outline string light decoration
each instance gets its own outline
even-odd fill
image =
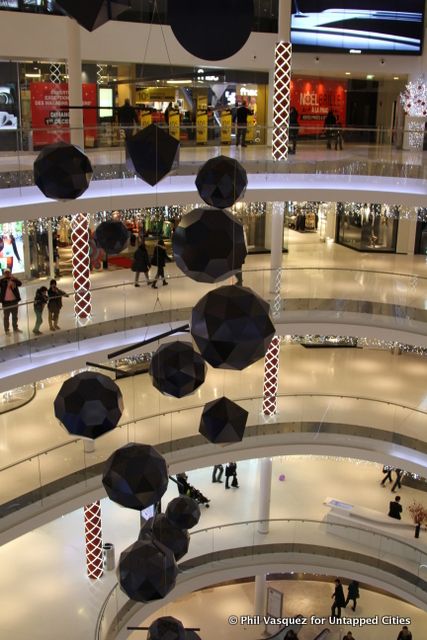
[[[275,53],[274,87],[273,102],[273,129],[272,152],[273,160],[278,161],[283,160],[287,160],[288,156],[289,126],[290,96],[292,45],[287,42],[281,41],[276,44]]]
[[[99,579],[103,574],[103,559],[102,538],[101,515],[101,506],[99,500],[91,504],[84,507],[85,536],[86,546],[86,558],[87,574],[90,579]]]
[[[74,309],[76,317],[81,321],[89,319],[91,315],[90,267],[89,226],[89,214],[84,213],[80,213],[72,216],[71,220],[72,264],[73,283],[74,293]]]
[[[400,100],[406,115],[413,117],[427,117],[427,85],[423,76],[419,76],[415,81],[408,81],[404,90],[400,95]]]

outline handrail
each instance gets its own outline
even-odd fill
[[[427,415],[427,410],[420,409],[390,401],[376,399],[370,397],[351,395],[314,393],[278,393],[276,397],[314,397],[335,398],[359,400],[393,406],[397,408],[409,410],[423,415]],[[173,410],[165,412],[158,412],[139,417],[135,420],[130,420],[117,426],[116,429],[121,429],[140,422],[162,416],[167,416],[184,412],[203,408],[206,404],[200,403],[187,408]],[[0,473],[22,463],[30,461],[38,456],[45,455],[54,450],[79,442],[82,439],[78,438],[43,450],[18,460],[4,467],[0,467]],[[233,399],[237,402],[242,402],[254,400],[262,401],[262,395],[256,396],[245,396]]]

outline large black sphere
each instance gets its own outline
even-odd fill
[[[59,200],[70,200],[75,199],[82,195],[88,188],[93,172],[89,158],[78,146],[61,142],[43,146],[34,163],[34,181],[42,193],[48,198]]]
[[[211,283],[221,281],[239,272],[246,257],[247,251],[242,224],[228,212],[219,209],[197,208],[183,216],[173,236],[173,250],[176,263],[183,273],[196,281]]]
[[[149,371],[152,381],[154,387],[158,389],[161,393],[179,398],[186,396],[192,393],[204,382],[206,374],[206,364],[203,359],[193,348],[190,344],[178,341],[161,345],[155,353],[151,361]]]
[[[130,443],[116,450],[108,459],[105,464],[103,476],[103,485],[110,499],[125,507],[140,511],[160,501],[167,488],[168,482],[168,468],[165,460],[158,451],[149,445]]]
[[[147,640],[186,640],[186,631],[180,620],[170,616],[165,616],[157,619],[152,622],[148,629],[147,636]]]
[[[254,14],[254,0],[218,0],[211,2],[196,0],[168,0],[168,21],[176,38],[185,49],[196,57],[206,60],[220,60],[230,57],[241,49],[249,37],[253,26]]]
[[[146,127],[128,139],[126,143],[128,152],[135,171],[144,181],[153,186],[163,179],[171,169],[179,146],[179,141],[155,125],[153,124]]]
[[[226,369],[241,370],[252,364],[264,356],[275,333],[275,329],[269,315],[269,305],[248,287],[224,286],[209,292],[201,298],[193,309],[191,324],[191,334],[203,358],[213,367]]]
[[[123,410],[123,399],[120,389],[115,382],[103,374],[92,372],[82,372],[70,378],[64,382],[54,402],[55,415],[65,427],[70,434],[85,438],[94,439],[110,431],[116,427],[121,417]]]
[[[248,412],[234,402],[224,397],[206,404],[203,410],[200,423],[199,432],[209,441],[216,444],[224,444],[238,442],[242,440],[244,433],[248,416]]]
[[[185,556],[188,551],[190,542],[190,537],[187,530],[179,528],[169,521],[165,514],[157,514],[154,518],[150,518],[142,527],[139,535],[139,539],[147,539],[152,535],[157,540],[171,550],[174,555],[176,562]]]
[[[178,570],[173,554],[170,550],[155,539],[143,539],[135,542],[121,553],[118,570],[118,575],[120,586],[130,599],[140,602],[149,602],[163,598],[174,588]]]
[[[129,231],[121,221],[106,221],[99,224],[95,231],[94,237],[97,246],[102,248],[107,254],[119,254],[125,247],[129,239],[130,235]]]
[[[177,527],[184,529],[189,529],[195,526],[199,521],[201,515],[200,508],[197,502],[188,496],[183,495],[173,499],[169,503],[166,509],[165,515],[168,520]]]
[[[226,156],[221,155],[210,159],[200,168],[196,178],[196,186],[201,197],[209,205],[222,209],[232,206],[244,193],[248,182],[246,170],[238,161]]]

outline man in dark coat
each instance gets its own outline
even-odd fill
[[[299,115],[297,110],[294,106],[290,109],[289,128],[289,140],[292,147],[288,149],[290,154],[295,154],[299,128],[299,124],[298,119]]]
[[[10,322],[10,316],[12,316],[12,327],[14,333],[23,333],[18,327],[18,305],[21,299],[19,288],[23,284],[20,280],[14,277],[9,269],[6,269],[0,281],[0,301],[2,304],[4,316],[4,330],[7,336],[9,334]]]
[[[133,257],[132,270],[135,274],[135,279],[134,286],[139,288],[139,279],[140,273],[144,273],[145,278],[148,285],[149,281],[149,270],[151,265],[150,262],[144,239],[142,239],[139,246],[136,250]]]
[[[157,281],[162,278],[163,281],[163,286],[169,285],[165,278],[164,269],[166,262],[171,262],[171,258],[167,254],[163,239],[160,238],[154,249],[153,256],[151,262],[152,265],[157,266],[157,271],[156,275],[152,284],[152,288],[157,288]]]
[[[62,306],[62,297],[70,297],[65,291],[61,290],[57,287],[57,282],[54,278],[50,282],[50,286],[48,290],[48,315],[49,327],[51,331],[57,330],[61,329],[58,324],[59,316]]]
[[[119,108],[118,113],[118,118],[120,127],[124,129],[125,135],[125,139],[128,140],[133,134],[133,130],[134,126],[138,124],[138,119],[136,111],[134,107],[130,105],[130,100],[126,99],[123,105]]]
[[[354,601],[353,602],[353,605],[352,610],[355,611],[356,609],[357,600],[359,597],[359,585],[358,581],[353,580],[348,586],[348,591],[347,598],[345,604],[346,608],[350,600]]]
[[[336,118],[332,110],[333,109],[329,109],[328,113],[324,121],[324,127],[326,136],[327,144],[327,149],[332,149],[332,140],[334,136],[335,132],[334,130],[336,125]]]
[[[399,497],[401,496],[396,496],[396,497],[394,501],[390,501],[389,506],[389,511],[388,516],[395,519],[401,520],[401,514],[403,509],[400,503],[401,498]]]
[[[232,479],[232,487],[239,488],[237,477],[237,463],[235,462],[229,462],[226,467],[225,472],[226,481],[225,484],[225,489],[229,489],[229,483],[231,477]]]
[[[245,141],[247,129],[247,120],[249,115],[252,115],[252,111],[246,107],[246,103],[244,103],[236,109],[236,121],[237,125],[236,134],[236,146],[239,146],[240,143],[243,148],[247,146]]]
[[[404,473],[402,469],[396,468],[395,471],[396,475],[396,479],[393,485],[392,486],[391,491],[394,492],[396,491],[396,487],[400,489],[401,489],[401,480],[403,476]]]
[[[343,588],[340,580],[336,578],[335,583],[335,589],[332,595],[333,603],[331,609],[331,614],[333,618],[341,616],[341,608],[345,606],[345,598]]]

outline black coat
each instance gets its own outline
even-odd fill
[[[232,463],[227,465],[225,471],[225,475],[226,477],[230,477],[236,475],[237,471],[237,465],[234,463]]]
[[[340,584],[335,587],[334,596],[334,600],[335,604],[339,607],[344,607],[345,605],[346,600],[344,594],[343,588],[341,584]]]
[[[401,517],[402,507],[399,503],[395,501],[391,501],[389,504],[389,511],[388,516],[397,519],[401,520]]]
[[[151,266],[147,250],[145,246],[141,246],[136,249],[133,258],[132,271],[137,272],[147,272]]]
[[[63,291],[59,289],[55,290],[50,287],[48,290],[48,308],[50,312],[59,311],[62,307],[62,296],[68,297],[68,295]]]
[[[40,288],[36,290],[34,301],[34,310],[37,311],[43,311],[43,310],[45,306],[48,301],[48,296],[47,292],[41,291],[41,288]]]
[[[151,263],[158,267],[164,267],[166,263],[171,261],[167,254],[165,247],[157,244],[154,249],[153,255]]]
[[[22,286],[22,282],[13,276],[11,276],[12,283],[12,290],[16,300],[18,303],[21,299],[20,293],[19,291],[19,287]],[[7,288],[9,279],[3,276],[0,280],[0,302],[3,303]]]
[[[359,598],[359,591],[358,584],[356,581],[352,581],[348,586],[348,598],[351,599],[355,599]]]

